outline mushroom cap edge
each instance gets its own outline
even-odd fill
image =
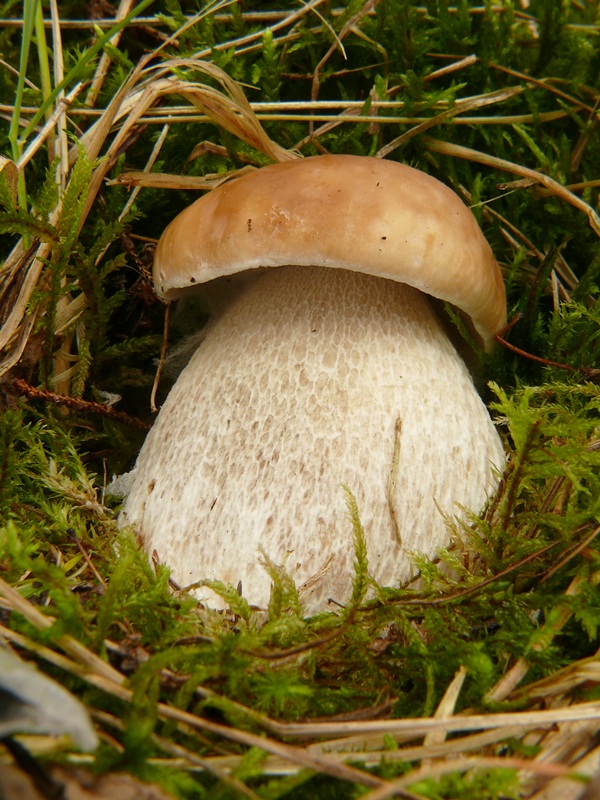
[[[506,319],[505,287],[496,260],[472,213],[451,189],[426,173],[397,162],[369,157],[346,155],[320,155],[269,165],[225,183],[203,196],[178,215],[164,230],[156,249],[153,274],[156,294],[169,301],[191,286],[252,269],[287,265],[322,266],[362,272],[408,284],[435,298],[451,303],[467,316],[486,345],[504,327]]]

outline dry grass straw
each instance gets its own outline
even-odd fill
[[[442,124],[494,125],[527,123],[532,115],[474,116],[468,112],[504,102],[518,94],[531,79],[521,75],[524,85],[475,97],[458,99],[452,108],[442,107],[430,117],[398,117],[379,113],[387,107],[399,107],[401,103],[373,103],[369,117],[360,116],[362,106],[348,102],[335,114],[322,112],[329,107],[318,102],[318,71],[313,86],[313,98],[310,108],[302,109],[282,103],[253,108],[238,85],[206,58],[207,51],[186,59],[161,58],[165,45],[174,43],[182,31],[177,31],[138,64],[104,110],[93,108],[110,64],[108,54],[102,56],[86,98],[86,108],[100,115],[79,139],[79,148],[71,147],[66,157],[66,130],[72,115],[68,111],[83,87],[77,83],[66,95],[60,92],[43,125],[26,147],[18,163],[3,157],[0,167],[14,194],[16,179],[44,144],[50,153],[59,152],[65,156],[58,161],[57,181],[64,191],[74,165],[83,152],[91,162],[103,155],[93,174],[79,222],[81,230],[111,169],[138,125],[145,124],[170,125],[189,120],[210,120],[276,162],[297,158],[297,150],[310,141],[319,147],[320,136],[343,124],[404,124],[409,128],[377,153],[384,158],[409,139]],[[0,376],[6,374],[21,359],[39,312],[30,304],[34,291],[43,281],[46,265],[52,258],[52,245],[47,242],[35,242],[32,250],[20,239],[0,271]],[[581,187],[566,188],[542,173],[468,148],[428,138],[425,145],[431,152],[468,159],[494,169],[519,175],[565,200],[586,215],[593,230],[600,236],[600,219],[594,209],[574,193]],[[118,182],[135,187],[210,189],[236,174],[192,178],[158,174],[151,171],[161,146],[157,146],[143,172],[125,173]],[[267,137],[259,119],[307,121],[310,132],[289,151]],[[53,388],[67,395],[70,378],[76,370],[78,354],[71,351],[72,332],[54,364]],[[264,29],[279,35],[278,43],[294,36],[294,25],[308,13],[319,19],[318,7],[324,0],[314,0],[292,14],[277,17]],[[75,328],[86,302],[85,296],[75,290],[73,295],[63,299],[58,310],[56,335]],[[50,24],[55,61],[54,81],[58,85],[64,77],[58,10],[55,0],[51,4]],[[357,24],[362,15],[371,13],[373,4],[368,1],[346,25],[323,60],[323,67],[334,49],[343,49],[342,38],[359,32]],[[232,49],[237,52],[259,47],[264,30],[218,45],[216,49]],[[567,298],[574,276],[566,267],[558,282],[553,271],[555,298]],[[460,59],[427,76],[428,80],[467,68],[475,62],[473,56]],[[540,85],[570,104],[570,114],[594,111],[552,86]],[[190,82],[177,77],[180,70],[193,71],[217,83],[218,89],[201,81]],[[184,30],[204,15],[222,13],[229,3],[215,3],[185,23]],[[539,125],[568,113],[563,109],[540,115],[536,120]],[[167,97],[185,98],[189,105],[157,106]],[[124,17],[131,8],[130,0],[122,0],[116,19]],[[49,221],[54,224],[62,211],[60,199]],[[506,223],[507,236],[515,236],[510,225]]]
[[[82,229],[110,170],[142,117],[164,96],[179,94],[214,122],[274,160],[286,160],[296,156],[270,140],[257,120],[240,88],[222,70],[201,58],[164,60],[159,67],[149,66],[150,62],[158,57],[165,45],[177,39],[172,36],[136,66],[94,124],[79,138],[78,147],[72,147],[59,164],[57,178],[63,190],[67,187],[73,167],[83,153],[91,163],[103,155],[92,175],[78,225]],[[0,271],[0,376],[4,375],[19,362],[37,319],[38,311],[30,305],[35,290],[44,281],[44,271],[52,256],[52,245],[47,242],[35,242],[31,248],[24,239],[19,239]],[[65,98],[59,94],[46,122],[27,146],[18,162],[5,157],[0,164],[0,171],[8,177],[9,186],[14,196],[15,180],[43,145],[55,153],[55,143],[64,148],[68,108],[83,87],[77,84]],[[78,355],[67,351],[55,363],[54,384],[68,394],[68,380],[75,370]],[[72,327],[81,313],[86,296],[80,294],[66,299],[58,310],[62,330]],[[172,71],[186,67],[217,81],[221,88],[216,89],[202,83],[188,83],[174,76]],[[270,26],[273,31],[293,24],[323,0],[318,0]],[[62,53],[57,7],[54,2],[51,6],[56,61],[60,64]],[[95,87],[99,89],[106,74],[107,62],[101,59],[95,79]],[[247,44],[262,37],[258,33],[238,41],[222,44],[222,48]],[[48,221],[53,225],[59,219],[62,208],[60,198]],[[220,3],[212,6],[209,12],[201,12],[194,20],[229,4]],[[62,79],[64,68],[58,65],[54,77],[58,85]],[[96,92],[87,97],[90,103],[98,96]],[[125,16],[128,5],[122,4],[121,15]]]
[[[523,166],[473,149],[451,143],[433,139],[426,137],[425,146],[432,152],[465,159],[488,166],[495,169],[519,175],[534,183],[539,183],[553,194],[559,197],[586,215],[590,225],[596,235],[600,237],[600,218],[592,207],[564,186],[544,173]]]
[[[227,7],[228,2],[213,4],[188,21],[185,26],[139,63],[105,109],[100,109],[97,121],[79,139],[79,149],[72,147],[67,158],[65,153],[67,110],[83,88],[79,83],[66,96],[58,95],[53,109],[17,163],[8,158],[0,161],[0,171],[6,173],[13,194],[15,180],[42,146],[46,145],[51,155],[59,145],[64,156],[59,162],[58,182],[64,190],[68,183],[68,174],[83,151],[90,162],[103,156],[92,177],[78,226],[81,230],[107,176],[136,126],[146,121],[144,117],[164,96],[177,94],[189,101],[190,107],[200,110],[204,119],[209,119],[275,161],[281,161],[296,157],[295,153],[280,147],[265,134],[241,88],[215,65],[203,60],[210,52],[204,52],[192,59],[167,59],[157,67],[148,66],[168,44],[174,43],[184,30],[206,15]],[[0,376],[4,375],[19,362],[36,321],[37,311],[29,309],[32,295],[43,279],[44,265],[51,257],[51,244],[37,242],[32,252],[20,239],[0,271],[0,353]],[[77,354],[66,351],[55,363],[54,386],[68,394],[69,378],[76,369]],[[59,84],[64,76],[58,9],[54,1],[51,5],[51,25],[55,58],[55,84]],[[315,11],[324,0],[313,0],[294,13],[278,16],[267,28],[274,33],[293,26],[307,14]],[[80,294],[71,308],[69,297],[60,306],[61,330],[71,327],[81,313],[81,305],[86,299]],[[90,106],[95,103],[109,66],[109,56],[103,54],[85,102]],[[218,90],[204,84],[182,81],[171,73],[182,68],[193,69],[218,82],[222,88]],[[264,30],[232,41],[219,44],[216,49],[259,47]],[[211,188],[224,180],[221,176],[214,180],[206,179],[198,184],[194,182],[193,188]],[[131,3],[124,0],[119,7],[117,21],[130,11]],[[53,225],[61,214],[60,200],[49,221]],[[143,181],[137,174],[130,182],[143,187]],[[175,187],[176,183],[167,179],[167,185]],[[162,181],[155,176],[148,181]],[[145,170],[150,173],[150,162]]]
[[[158,717],[176,723],[182,730],[200,736],[204,746],[209,744],[216,754],[202,757],[156,735],[155,744],[174,758],[160,763],[207,771],[231,783],[247,796],[254,796],[245,786],[243,790],[229,774],[241,764],[241,754],[223,755],[229,743],[259,749],[267,754],[262,767],[266,775],[284,775],[307,769],[371,788],[370,800],[395,796],[417,798],[409,789],[420,780],[454,772],[503,767],[516,769],[523,788],[522,797],[555,800],[578,796],[582,777],[591,775],[598,762],[598,749],[592,746],[594,733],[600,726],[600,702],[578,702],[574,699],[581,686],[600,683],[600,660],[596,657],[584,660],[519,692],[501,692],[508,700],[517,699],[530,710],[489,714],[453,713],[467,672],[461,667],[431,718],[282,723],[236,703],[236,709],[265,732],[260,735],[209,720],[163,703],[158,704]],[[60,637],[55,647],[43,645],[0,625],[0,636],[129,705],[133,697],[125,676],[67,634]],[[0,579],[0,596],[3,608],[21,615],[38,630],[48,629],[55,620],[20,595],[19,591]],[[497,756],[497,746],[508,739],[521,739],[540,748],[533,759]],[[412,768],[398,780],[386,781],[363,770],[383,761],[412,763]],[[106,739],[110,741],[110,730],[121,724],[104,712],[92,712]],[[197,693],[204,697],[217,695],[199,686]],[[119,647],[106,640],[107,650]],[[288,743],[299,739],[303,744]]]
[[[239,754],[223,754],[228,742],[260,749],[268,754],[262,766],[266,775],[286,775],[305,768],[370,788],[369,800],[398,796],[415,799],[409,788],[423,777],[504,765],[517,769],[526,797],[538,800],[568,800],[579,795],[582,786],[570,774],[591,775],[600,767],[600,750],[590,744],[600,725],[600,702],[576,702],[578,689],[600,683],[600,658],[594,657],[574,664],[524,689],[517,688],[530,669],[524,658],[515,663],[489,695],[489,701],[515,701],[528,710],[490,714],[454,713],[466,673],[459,670],[432,718],[290,723],[281,723],[238,704],[239,711],[265,732],[262,736],[224,725],[161,703],[158,716],[219,745],[214,754],[203,758],[157,736],[154,741],[169,757],[163,763],[209,771],[249,797],[256,795],[229,775],[242,762]],[[384,158],[408,139],[443,124],[491,125],[528,123],[532,116],[472,116],[473,111],[500,104],[523,91],[523,86],[470,98],[459,98],[452,108],[440,103],[432,117],[397,117],[384,111],[403,107],[401,102],[373,102],[369,116],[361,116],[362,103],[330,104],[317,101],[318,74],[310,104],[250,104],[239,86],[200,53],[195,58],[177,59],[161,58],[162,45],[137,65],[104,109],[94,108],[110,62],[102,57],[86,99],[88,115],[96,119],[79,140],[79,147],[67,149],[66,129],[87,109],[69,110],[83,88],[80,84],[57,97],[53,108],[17,162],[1,157],[0,168],[16,201],[18,176],[43,146],[63,154],[56,178],[63,190],[68,186],[73,167],[82,153],[95,165],[79,223],[81,230],[115,162],[139,124],[161,124],[164,129],[143,171],[121,175],[117,181],[132,187],[211,189],[240,173],[194,178],[152,173],[170,125],[193,120],[210,120],[276,162],[298,157],[297,149],[341,125],[373,123],[411,126],[376,154]],[[30,246],[21,238],[0,270],[0,376],[9,371],[21,358],[39,314],[30,302],[52,259],[52,243],[34,241]],[[2,627],[1,636],[127,704],[133,699],[124,676],[70,636],[62,636],[56,648],[44,646]],[[594,210],[574,193],[584,186],[564,187],[541,172],[474,150],[429,138],[425,146],[432,153],[468,159],[499,171],[521,176],[527,183],[505,188],[520,191],[536,184],[562,198],[587,217],[594,232],[600,236],[600,219]],[[290,151],[268,138],[259,120],[306,120],[310,132]],[[52,620],[0,579],[4,608],[22,615],[39,630],[50,627]],[[77,286],[57,310],[54,334],[61,334],[75,327],[86,306],[86,296]],[[315,0],[292,14],[265,17],[268,29],[285,41],[294,37],[293,26],[307,14],[316,12],[323,0]],[[540,262],[546,256],[509,221],[487,206],[484,211],[499,220],[505,237],[516,248],[524,247]],[[556,303],[566,299],[578,280],[560,255],[551,278]],[[403,778],[387,782],[348,762],[375,767],[382,761],[409,762],[414,766]],[[537,745],[539,753],[529,760],[497,757],[497,746],[509,738]],[[69,344],[55,364],[54,384],[67,394],[77,354],[69,351]],[[57,85],[63,77],[57,4],[50,4]],[[569,617],[568,610],[545,625],[533,648],[545,649]],[[217,46],[237,50],[260,47],[262,31]],[[472,66],[474,57],[464,58],[429,75],[431,79]],[[106,734],[120,723],[102,711],[94,715]],[[355,18],[335,40],[322,65],[335,48],[343,48],[342,37],[355,31]],[[177,74],[184,69],[206,77],[211,83],[183,81]],[[569,112],[562,110],[536,116],[537,124],[551,122]],[[593,110],[563,94],[572,114]],[[189,104],[158,106],[165,98],[182,98]],[[54,223],[62,213],[60,198],[49,220]],[[130,0],[122,0],[118,14],[124,16],[131,7]],[[565,594],[576,594],[581,581],[575,578]],[[227,3],[213,5],[209,13],[218,13]],[[197,691],[205,697],[213,693],[201,687]],[[123,215],[136,197],[134,193],[124,208]],[[361,12],[370,13],[372,4],[366,4]]]

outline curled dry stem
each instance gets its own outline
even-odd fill
[[[70,170],[83,151],[90,162],[95,162],[105,146],[114,125],[118,124],[117,131],[105,151],[102,159],[94,168],[78,220],[78,227],[81,231],[109,173],[123,149],[129,146],[143,115],[164,96],[178,94],[198,108],[217,124],[277,162],[292,159],[297,155],[274,143],[263,130],[241,89],[229,76],[213,64],[195,59],[171,59],[158,70],[147,66],[155,54],[151,54],[141,60],[116,93],[101,117],[81,138],[78,146],[70,149],[68,163]],[[36,310],[30,311],[30,300],[44,273],[45,266],[51,256],[53,244],[46,241],[37,245],[33,259],[24,258],[24,241],[19,241],[5,265],[2,272],[11,274],[11,281],[0,286],[0,308],[7,310],[0,338],[0,349],[11,348],[0,365],[0,374],[7,372],[17,363],[25,347],[36,317]],[[0,168],[7,176],[11,192],[15,195],[15,178],[51,134],[80,88],[79,84],[68,97],[60,100],[54,113],[17,164],[10,159],[3,159]],[[222,91],[200,83],[189,83],[173,76],[162,77],[163,73],[190,67],[220,84]],[[50,225],[55,225],[62,210],[62,195],[49,220]],[[67,378],[62,361],[56,360],[55,367]],[[73,318],[63,323],[63,330],[76,322]],[[15,298],[15,284],[20,287]],[[68,302],[60,311],[72,306]]]
[[[486,153],[462,146],[428,137],[423,137],[423,142],[426,148],[432,152],[448,155],[481,163],[492,168],[517,174],[534,181],[549,189],[559,197],[586,215],[593,231],[600,237],[600,218],[594,209],[583,200],[575,195],[558,182],[543,173]]]

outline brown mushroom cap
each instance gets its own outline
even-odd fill
[[[404,283],[452,304],[466,314],[485,344],[504,326],[506,317],[505,289],[497,263],[472,214],[453,191],[430,175],[396,162],[350,155],[324,155],[268,166],[226,183],[203,197],[179,214],[162,235],[155,254],[154,278],[157,295],[173,300],[185,288],[253,268],[289,265],[322,266],[362,272]]]

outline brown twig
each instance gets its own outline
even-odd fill
[[[16,379],[11,383],[21,394],[29,399],[42,401],[72,409],[76,411],[100,415],[141,430],[147,430],[152,426],[145,422],[124,412],[120,412],[102,404],[52,392],[48,390],[35,388],[22,379]]]
[[[515,353],[535,362],[544,364],[546,366],[550,366],[574,372],[579,372],[589,379],[600,377],[600,369],[587,367],[576,367],[534,355],[512,344],[497,334],[494,338],[500,344]]]
[[[559,544],[559,541],[551,543],[521,559],[518,563],[511,565],[500,572],[472,586],[453,594],[431,599],[423,599],[417,598],[394,600],[388,601],[388,605],[401,606],[440,606],[476,593],[487,586],[505,577],[521,567],[541,556]]]
[[[74,528],[70,527],[67,532],[71,538],[76,544],[82,556],[98,582],[106,589],[106,583],[100,574],[83,544],[77,535]]]
[[[565,552],[560,560],[543,576],[541,578],[539,582],[542,583],[547,580],[572,559],[581,552],[585,550],[588,546],[600,533],[600,526],[598,526],[593,529],[591,533],[580,542],[566,551]]]
[[[159,410],[156,405],[156,396],[165,360],[168,343],[168,339],[170,312],[170,305],[167,304],[165,310],[163,337],[160,355],[151,394],[150,403],[151,412],[155,413]]]
[[[350,616],[346,622],[326,635],[302,644],[274,651],[264,652],[241,648],[240,651],[253,657],[266,660],[278,660],[288,658],[323,646],[335,639],[343,635],[354,622],[354,617]]]

